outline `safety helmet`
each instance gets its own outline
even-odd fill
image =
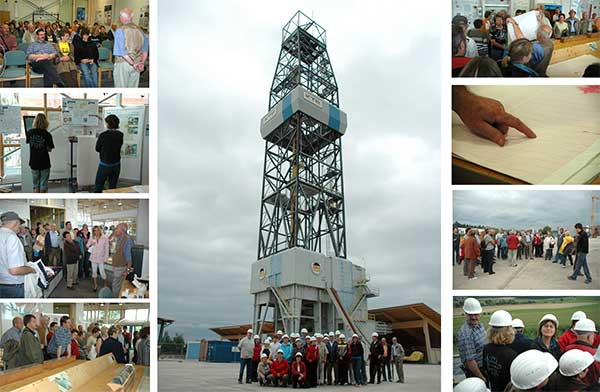
[[[509,312],[508,312],[504,310],[498,310],[492,314],[489,321],[489,325],[493,327],[503,327],[512,326],[512,317]]]
[[[334,332],[330,331],[328,335],[329,336],[335,336]]]
[[[298,352],[294,355],[297,357],[300,356],[301,357],[304,355],[300,352]]]
[[[358,335],[357,334],[353,334],[352,337],[353,339],[354,337],[358,338]]]
[[[374,337],[378,337],[379,336],[377,332],[373,332],[371,336]]]
[[[596,327],[594,321],[590,319],[581,319],[575,324],[574,329],[577,332],[596,332]]]
[[[335,335],[340,335],[341,334],[339,330],[336,330],[335,333]]]
[[[344,334],[340,334],[339,337],[341,339],[345,339],[345,335]]]
[[[262,353],[264,354],[261,354],[261,359],[264,358],[268,358],[268,355],[266,353]]]
[[[464,301],[463,308],[464,313],[469,314],[480,314],[482,313],[482,309],[480,304],[478,300],[474,298],[468,298]]]
[[[525,328],[523,321],[520,319],[517,318],[512,320],[512,327],[515,328]]]
[[[571,321],[578,321],[582,319],[586,319],[587,317],[585,312],[581,311],[578,311],[574,312],[571,318]]]
[[[284,353],[282,349],[280,349],[276,352],[278,353],[282,353],[283,354]]]
[[[317,341],[317,339],[314,335],[313,338],[312,336],[310,340],[313,341]]]
[[[544,382],[556,369],[559,364],[552,354],[532,349],[520,354],[514,359],[510,367],[511,382],[517,389],[528,390],[533,388]]]
[[[260,336],[258,335],[254,335],[254,339],[253,337],[254,340],[259,339],[260,339]]]
[[[282,337],[282,339],[287,339],[285,338],[289,339],[289,336],[286,334],[285,333]]]
[[[301,333],[306,333],[307,335],[308,331],[306,328],[302,328],[301,331]]]
[[[276,334],[279,335],[283,335],[283,334],[282,330],[278,330]]]
[[[471,377],[467,378],[454,387],[453,392],[491,392],[486,386],[485,382],[481,379],[477,377]]]
[[[253,334],[253,330],[252,329],[248,329],[247,331],[247,335],[249,332],[249,334]]]
[[[547,321],[553,321],[555,324],[556,328],[558,328],[559,324],[558,320],[555,315],[551,314],[545,314],[540,320],[540,321],[538,324],[539,327]]]
[[[568,377],[574,376],[582,372],[590,366],[594,361],[594,357],[588,352],[583,351],[578,349],[573,349],[566,352],[560,357],[559,364],[559,370],[562,375]]]

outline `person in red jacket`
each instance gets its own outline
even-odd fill
[[[79,345],[77,341],[78,331],[74,328],[71,332],[72,339],[71,342],[71,354],[75,359],[79,358],[80,353],[79,349]],[[63,355],[63,356],[67,356],[67,351],[66,349]]]
[[[307,378],[309,387],[317,387],[319,350],[316,344],[317,342],[316,337],[311,337],[310,341],[310,345],[307,346],[306,351]]]
[[[595,323],[591,320],[587,319],[582,319],[575,324],[574,331],[577,336],[577,340],[572,344],[566,347],[565,352],[574,349],[578,349],[589,353],[595,355],[597,350],[593,347],[596,331]],[[595,361],[588,369],[588,372],[583,381],[587,386],[596,386],[600,377],[600,362]]]
[[[558,342],[561,350],[565,352],[566,347],[572,344],[577,340],[577,336],[574,328],[577,322],[582,319],[586,319],[587,315],[581,311],[577,311],[572,314],[571,320],[571,325],[569,329],[565,330],[565,332],[558,338]]]
[[[280,386],[287,387],[289,369],[290,365],[283,357],[283,350],[279,349],[277,352],[277,356],[276,360],[272,363],[271,368],[272,381],[274,387]]]
[[[256,335],[254,337],[254,345],[252,361],[252,376],[251,378],[253,382],[258,382],[258,377],[257,370],[262,350],[262,345],[261,341],[260,336]]]
[[[296,355],[295,360],[292,364],[292,382],[293,388],[298,388],[296,387],[304,388],[307,383],[307,369],[302,359],[303,359],[302,353],[298,352]]]
[[[509,264],[511,266],[517,267],[516,258],[520,241],[514,230],[512,230],[506,240],[508,248],[508,252]]]

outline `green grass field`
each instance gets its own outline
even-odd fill
[[[572,313],[578,310],[584,311],[588,317],[596,322],[597,326],[600,321],[600,298],[596,297],[572,297],[568,298],[564,298],[562,302],[555,298],[552,300],[546,300],[534,301],[540,305],[533,309],[509,310],[513,318],[519,318],[525,323],[525,335],[533,339],[537,336],[537,326],[542,316],[548,313],[554,314],[559,319],[559,325],[557,337],[570,327],[570,320]],[[465,321],[465,316],[456,316],[453,321],[453,331],[454,353],[457,354],[456,343],[456,334]],[[558,309],[546,306],[550,304],[583,303],[588,303],[582,306],[568,307]],[[482,315],[481,320],[487,328],[491,313],[485,311],[485,307]]]

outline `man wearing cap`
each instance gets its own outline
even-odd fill
[[[335,364],[335,354],[333,346],[335,336],[333,332],[329,332],[324,338],[324,342],[327,348],[328,352],[327,360],[325,369],[326,379],[327,385],[332,385],[333,381],[333,375]]]
[[[268,359],[268,354],[261,354],[261,359],[257,369],[258,379],[261,386],[268,385],[271,383],[272,379],[270,372],[270,363]]]
[[[364,381],[362,377],[362,363],[364,359],[364,350],[362,344],[359,340],[357,334],[353,334],[352,339],[350,346],[352,365],[353,372],[354,376],[354,386],[364,385]]]
[[[513,343],[508,346],[513,349],[517,354],[519,354],[530,349],[533,342],[531,339],[524,335],[524,330],[525,326],[521,319],[513,319],[512,326],[515,331],[515,337]]]
[[[516,357],[510,367],[510,383],[506,386],[505,391],[512,392],[535,390],[541,390],[556,391],[556,379],[553,375],[558,366],[558,362],[551,353],[537,350],[528,350]]]
[[[576,280],[580,272],[581,268],[583,268],[586,279],[584,283],[588,284],[592,282],[592,280],[587,262],[587,255],[589,252],[589,244],[587,232],[583,228],[582,223],[576,223],[575,228],[578,235],[576,243],[576,266],[574,271],[572,275],[568,276],[568,279],[572,280]]]
[[[460,27],[465,35],[466,41],[466,49],[465,56],[471,58],[478,56],[478,51],[476,42],[466,34],[468,29],[468,20],[465,16],[461,15],[456,15],[452,20],[452,25]]]
[[[565,348],[565,352],[575,349],[590,353],[592,355],[596,355],[597,349],[593,347],[594,340],[596,332],[596,327],[594,321],[589,319],[581,319],[575,324],[574,329],[577,339],[574,343]],[[597,385],[600,375],[600,363],[595,361],[589,368],[588,373],[582,381],[588,386],[593,386]]]
[[[310,344],[307,346],[305,351],[306,355],[305,359],[306,363],[307,375],[307,385],[310,387],[316,387],[318,383],[318,367],[320,355],[316,337],[310,337]]]
[[[571,320],[571,324],[570,328],[565,331],[558,339],[558,341],[561,351],[565,351],[566,347],[572,344],[577,340],[577,336],[574,330],[575,325],[579,320],[586,319],[587,315],[582,311],[577,311],[572,314]]]
[[[149,47],[148,38],[140,27],[133,23],[132,10],[129,8],[125,8],[120,12],[119,19],[123,25],[115,31],[114,38],[113,55],[115,60],[114,71],[114,87],[122,88],[127,87],[138,88],[140,75],[144,71]]]
[[[392,337],[392,342],[391,350],[392,356],[392,360],[395,367],[398,379],[397,382],[400,383],[404,383],[403,360],[405,353],[403,346],[399,343],[396,337]]]
[[[23,245],[17,235],[20,231],[21,225],[25,223],[14,211],[9,211],[0,215],[0,298],[24,298],[25,294],[24,289],[24,275],[35,273],[34,269],[26,265],[26,257]]]
[[[318,385],[324,385],[325,381],[325,370],[327,362],[329,352],[327,346],[323,340],[323,335],[317,332],[316,336],[319,355],[318,368]]]
[[[349,345],[346,343],[344,334],[340,334],[336,349],[336,362],[338,366],[338,371],[336,381],[336,385],[344,385],[349,383],[348,375],[349,371],[349,367],[351,360],[351,353]]]
[[[251,385],[252,363],[252,359],[254,351],[253,329],[248,329],[245,337],[240,340],[237,347],[240,352],[240,368],[238,380],[238,384],[242,384],[242,380],[243,376],[244,368],[246,368],[246,383]]]
[[[294,389],[298,387],[303,388],[308,385],[307,374],[307,369],[305,364],[303,361],[303,357],[302,353],[298,352],[295,356],[295,360],[291,366],[291,381]]]
[[[482,311],[480,303],[474,298],[467,298],[464,303],[463,310],[466,316],[466,321],[457,333],[458,343],[458,347],[461,363],[461,367],[464,372],[466,377],[478,377],[485,381],[485,377],[481,371],[483,363],[483,348],[486,342],[485,329],[483,325],[480,321]]]
[[[369,381],[370,385],[375,383],[375,377],[377,377],[377,384],[381,384],[381,366],[383,354],[383,348],[381,343],[379,340],[377,332],[373,332],[372,336],[372,340],[369,349],[369,370],[370,376]]]
[[[290,368],[288,361],[283,358],[283,351],[280,349],[277,353],[277,357],[275,361],[271,365],[272,384],[276,387],[280,385],[286,387],[288,380],[288,375]]]
[[[273,341],[271,343],[270,341],[269,349],[272,354],[272,358],[280,348],[281,347],[281,343],[279,334],[278,334],[273,337]]]
[[[282,341],[278,349],[276,350],[271,350],[272,354],[272,358],[276,358],[276,353],[280,350],[282,350],[284,359],[291,363],[292,359],[292,344],[290,341],[289,337],[287,334],[283,335]]]
[[[589,372],[589,369],[594,362],[594,357],[588,352],[582,351],[577,349],[573,349],[562,355],[559,361],[559,371],[560,373],[557,390],[562,391],[579,391],[586,390],[587,386],[584,380]]]

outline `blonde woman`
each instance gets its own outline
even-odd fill
[[[109,255],[109,238],[103,232],[102,228],[98,226],[94,226],[92,230],[92,235],[87,243],[88,250],[90,253],[90,259],[92,270],[92,278],[94,286],[94,292],[96,292],[98,288],[97,279],[99,273],[104,282],[104,287],[108,287],[104,265],[108,261]]]
[[[515,331],[512,327],[512,316],[506,311],[500,310],[493,313],[489,322],[489,328],[487,332],[488,343],[483,347],[483,370],[490,384],[490,388],[492,392],[497,391],[502,392],[511,380],[510,375],[510,367],[517,354],[510,346],[513,342],[515,338]]]
[[[39,234],[35,237],[35,241],[33,247],[33,260],[36,261],[42,258],[45,247],[45,238],[46,232],[44,228],[40,226],[39,230]]]
[[[30,147],[30,154],[29,165],[32,171],[33,183],[33,189],[34,193],[48,193],[48,183],[51,165],[49,153],[55,148],[52,136],[48,131],[49,123],[44,113],[40,113],[35,117],[32,128],[26,132],[26,142]]]
[[[100,328],[100,334],[97,339],[96,342],[96,353],[100,353],[100,349],[105,340],[107,340],[109,336],[108,335],[108,328],[103,326],[103,327]]]

